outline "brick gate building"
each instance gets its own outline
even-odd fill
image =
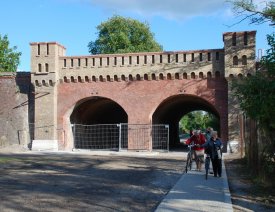
[[[238,119],[239,110],[229,89],[231,77],[245,77],[255,72],[255,40],[256,30],[246,32],[229,32],[223,34],[224,48],[220,49],[185,51],[138,53],[82,56],[65,56],[65,47],[55,42],[41,42],[31,43],[31,80],[34,87],[34,126],[33,139],[41,141],[46,140],[56,140],[60,150],[70,150],[74,148],[74,136],[71,124],[82,124],[86,125],[126,123],[131,124],[169,124],[169,131],[170,145],[176,144],[178,140],[178,123],[182,116],[194,110],[203,110],[213,114],[220,120],[220,135],[223,141],[239,140]],[[128,136],[128,150],[137,149]],[[150,150],[150,145],[146,145],[146,149]]]

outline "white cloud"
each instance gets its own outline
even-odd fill
[[[83,1],[89,1],[93,6],[97,6],[108,10],[118,12],[116,11],[127,12],[133,12],[145,16],[161,16],[165,18],[174,19],[183,19],[192,17],[197,16],[207,16],[220,13],[220,12],[225,10],[226,5],[224,0],[80,0]]]

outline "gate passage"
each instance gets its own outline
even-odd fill
[[[73,137],[74,141],[74,148],[77,149],[105,150],[127,150],[128,148],[129,142],[131,142],[131,149],[144,150],[152,149],[153,150],[158,150],[169,151],[169,125],[160,124],[156,125],[144,124],[129,124],[122,123],[118,124],[98,124],[92,125],[72,124]]]

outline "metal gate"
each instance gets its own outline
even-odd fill
[[[76,149],[111,150],[120,150],[124,149],[126,150],[130,148],[132,150],[169,150],[169,125],[160,125],[138,124],[126,124],[122,123],[120,124],[103,124],[89,125],[73,124],[72,127],[74,142],[74,146]]]

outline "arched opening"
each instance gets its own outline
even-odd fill
[[[128,123],[128,118],[127,114],[123,108],[118,104],[112,100],[107,98],[101,97],[90,97],[92,98],[87,98],[80,101],[76,104],[70,116],[70,123],[72,126],[73,137],[74,143],[74,148],[81,149],[113,149],[119,147],[119,138],[121,130],[119,123]],[[127,143],[124,145],[128,145]]]
[[[193,111],[204,111],[212,115],[217,118],[219,124],[220,122],[220,118],[219,114],[214,106],[204,99],[196,96],[180,94],[180,95],[173,96],[167,99],[161,103],[155,111],[152,117],[153,124],[169,124],[169,142],[170,148],[183,147],[180,144],[179,136],[180,134],[179,128],[180,129],[179,123],[182,118],[187,114]],[[219,125],[217,130],[221,129]]]

